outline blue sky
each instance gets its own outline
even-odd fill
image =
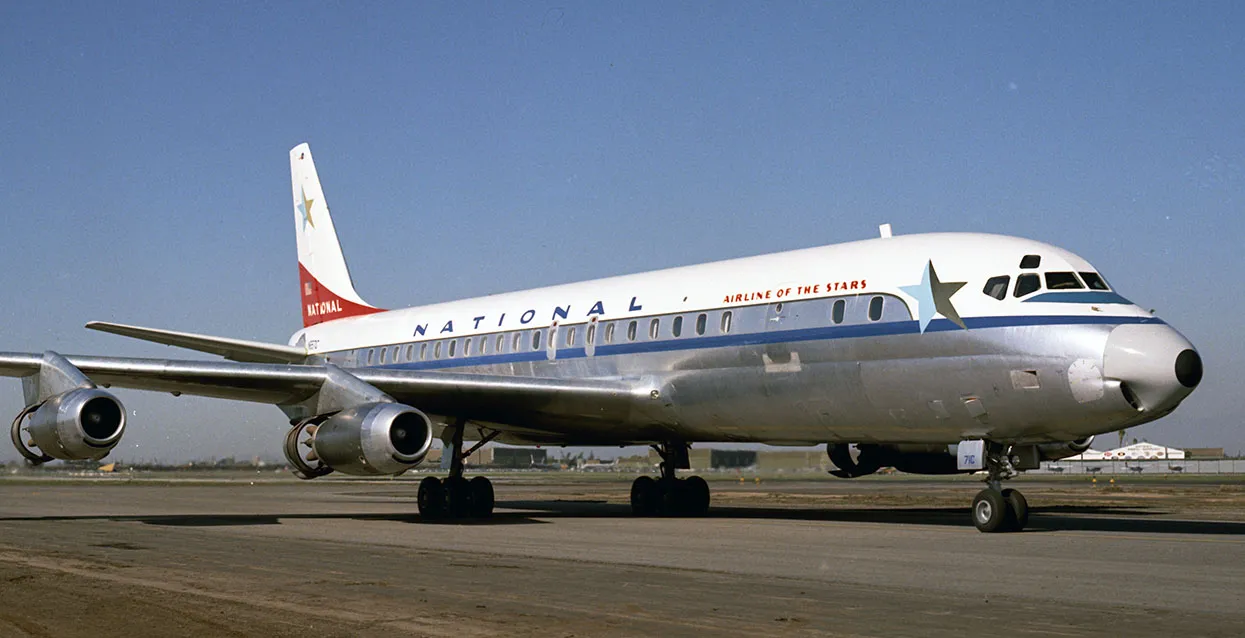
[[[358,291],[373,304],[394,307],[869,237],[886,221],[900,233],[959,230],[1008,233],[1050,242],[1086,256],[1126,295],[1176,325],[1202,350],[1208,371],[1203,385],[1173,416],[1129,434],[1173,445],[1245,448],[1245,398],[1234,378],[1245,362],[1241,337],[1245,185],[1245,86],[1240,83],[1245,5],[1238,3],[859,3],[533,4],[511,3],[46,3],[0,3],[0,269],[6,303],[0,311],[0,350],[181,357],[177,351],[82,330],[86,320],[101,319],[281,342],[299,325],[287,149],[310,141]],[[138,414],[116,456],[127,459],[278,455],[284,420],[274,408],[128,392],[121,397]],[[0,413],[20,410],[18,383],[0,395]]]

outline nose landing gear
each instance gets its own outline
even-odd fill
[[[1008,446],[999,443],[987,442],[985,448],[985,463],[988,474],[987,487],[975,496],[972,506],[972,515],[973,523],[979,531],[987,533],[1021,531],[1027,524],[1029,516],[1027,500],[1017,489],[1002,489],[1002,481],[1018,475],[1008,454]]]

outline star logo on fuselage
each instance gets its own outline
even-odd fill
[[[311,208],[314,203],[315,199],[307,199],[305,192],[305,188],[300,188],[300,192],[301,202],[296,203],[298,210],[302,216],[303,224],[303,230],[304,232],[309,224],[314,230],[314,222],[310,212]]]
[[[927,262],[920,284],[900,287],[902,291],[915,298],[918,305],[920,332],[924,334],[935,313],[941,314],[946,318],[962,328],[968,329],[951,302],[951,297],[967,282],[944,282],[939,280],[931,260]]]

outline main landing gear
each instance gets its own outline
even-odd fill
[[[987,487],[975,496],[972,507],[972,516],[974,524],[980,532],[1003,532],[1022,531],[1027,524],[1029,515],[1027,500],[1019,491],[1012,489],[1002,489],[1001,482],[1018,475],[1008,454],[1008,447],[1000,443],[986,442],[985,449],[985,463],[988,474]]]
[[[660,466],[661,475],[658,479],[648,476],[639,476],[632,484],[630,498],[633,514],[640,516],[666,515],[671,516],[701,516],[707,513],[710,502],[710,491],[706,481],[698,475],[679,480],[675,475],[676,469],[690,469],[687,444],[680,442],[670,442],[652,446],[662,458]]]
[[[445,518],[489,518],[492,514],[495,500],[493,486],[487,477],[477,476],[469,480],[464,477],[464,459],[495,437],[497,432],[486,436],[468,451],[463,452],[463,434],[465,422],[461,420],[451,426],[450,439],[442,454],[450,455],[449,476],[443,480],[434,476],[425,477],[419,484],[417,496],[418,509],[422,518],[429,520]]]

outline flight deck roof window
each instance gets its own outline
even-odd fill
[[[1016,286],[1014,292],[1014,296],[1018,298],[1025,296],[1040,289],[1041,285],[1041,280],[1037,274],[1029,273],[1018,275]]]
[[[884,299],[880,296],[875,296],[870,301],[868,313],[869,319],[872,321],[877,321],[882,318]]]
[[[986,283],[983,289],[984,294],[999,300],[1003,300],[1006,296],[1007,291],[1010,283],[1010,276],[1004,275],[990,278]]]
[[[832,321],[836,324],[840,324],[843,322],[845,314],[845,300],[839,299],[834,302],[832,308]]]
[[[1046,288],[1052,290],[1083,289],[1084,286],[1073,272],[1045,272]]]
[[[1080,275],[1090,290],[1110,290],[1104,279],[1096,272],[1081,272]]]
[[[1041,257],[1038,255],[1026,255],[1021,259],[1019,267],[1022,269],[1034,269],[1040,267]]]

